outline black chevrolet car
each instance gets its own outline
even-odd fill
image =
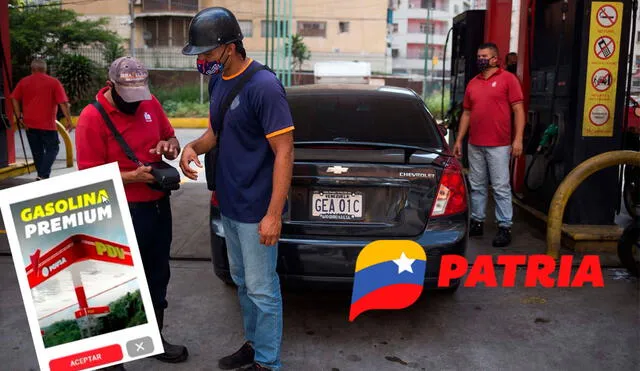
[[[468,192],[461,164],[452,154],[444,139],[444,130],[439,127],[421,98],[412,90],[394,87],[362,85],[310,85],[288,88],[287,95],[294,123],[295,162],[287,212],[284,216],[279,249],[278,271],[283,283],[312,284],[352,287],[356,260],[362,248],[376,239],[412,239],[424,247],[427,257],[425,288],[436,288],[441,256],[445,254],[465,255],[468,239]],[[232,283],[229,272],[224,235],[216,195],[212,192],[210,213],[211,248],[215,274],[225,282]],[[452,292],[459,286],[459,280],[446,290]]]

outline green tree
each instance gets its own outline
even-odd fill
[[[104,61],[108,66],[115,60],[125,55],[126,51],[120,43],[111,41],[105,44],[103,48]]]
[[[57,345],[63,344],[81,339],[80,329],[75,320],[63,320],[55,323],[43,329],[44,333],[43,340],[46,348]]]
[[[88,58],[81,55],[63,54],[58,57],[54,62],[55,74],[65,88],[68,97],[74,113],[82,109],[93,97],[107,77],[105,71],[101,69],[92,61]]]
[[[301,72],[303,63],[311,58],[311,53],[306,45],[303,40],[303,37],[298,34],[293,34],[291,40],[291,52],[293,57],[292,66],[295,70],[297,66],[297,71]],[[298,84],[300,76],[296,76],[296,84]]]
[[[90,46],[96,48],[101,48],[110,43],[122,43],[121,39],[115,32],[107,30],[105,27],[108,22],[108,18],[101,18],[97,20],[80,20],[76,12],[56,6],[30,6],[14,0],[9,13],[12,64],[15,82],[30,73],[30,61],[38,55],[54,65],[56,59],[67,53],[66,50],[73,50],[83,46]]]

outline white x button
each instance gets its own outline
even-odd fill
[[[128,341],[126,345],[127,352],[130,357],[139,357],[145,355],[150,354],[154,351],[154,347],[153,342],[151,338],[147,336],[148,337],[139,338]]]

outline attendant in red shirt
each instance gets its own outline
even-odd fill
[[[34,59],[31,64],[31,70],[32,74],[22,79],[17,85],[11,96],[14,110],[18,118],[18,123],[27,129],[27,136],[34,160],[37,172],[37,180],[49,178],[52,166],[59,151],[59,141],[56,122],[58,104],[65,115],[67,130],[72,131],[71,119],[68,98],[62,85],[57,79],[46,74],[46,62],[41,59]]]
[[[460,122],[460,127],[453,153],[460,158],[462,151],[462,140],[469,131],[469,144],[468,149],[472,206],[470,236],[482,236],[488,190],[488,182],[490,179],[493,189],[493,194],[496,205],[495,215],[499,230],[493,241],[494,247],[503,247],[511,244],[512,208],[509,166],[511,155],[518,158],[523,152],[523,135],[525,120],[522,89],[517,77],[498,66],[499,56],[497,46],[491,42],[479,47],[477,57],[478,68],[482,72],[470,81],[466,89],[463,105],[464,110]],[[513,113],[515,130],[512,129],[511,113]]]
[[[81,113],[77,124],[76,141],[77,163],[80,170],[118,161],[129,207],[159,328],[163,331],[164,311],[167,307],[166,294],[170,276],[169,256],[172,237],[172,219],[169,194],[148,186],[155,181],[150,166],[140,166],[128,157],[110,130],[97,108],[91,103]],[[109,70],[109,82],[95,95],[97,100],[114,126],[141,163],[161,162],[163,154],[169,161],[177,158],[181,148],[160,102],[150,93],[148,86],[148,70],[137,60],[130,57],[122,57],[113,62]],[[165,353],[155,356],[161,361],[173,363],[186,361],[189,354],[185,346],[169,344],[162,336]]]

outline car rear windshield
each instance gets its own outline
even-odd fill
[[[289,103],[295,127],[294,138],[296,142],[311,141],[345,141],[378,142],[426,147],[430,148],[441,149],[442,145],[437,128],[433,119],[424,108],[420,100],[410,97],[374,96],[365,94],[359,95],[354,94],[344,95],[305,95],[289,95]]]

